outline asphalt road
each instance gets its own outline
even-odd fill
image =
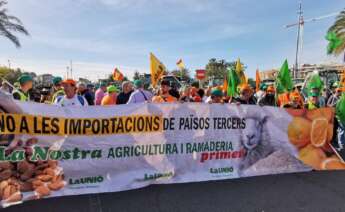
[[[315,172],[256,177],[233,180],[167,185],[154,185],[141,189],[122,192],[93,195],[73,196],[33,201],[1,210],[7,212],[32,212],[36,211],[53,212],[79,212],[98,211],[102,212],[115,211],[148,211],[152,212],[169,211],[186,211],[190,212],[195,211],[206,211],[208,212],[219,211],[223,212],[228,211],[244,212],[253,211],[257,212],[268,211],[285,211],[294,212],[303,211],[322,212],[345,211],[345,171],[338,172]]]

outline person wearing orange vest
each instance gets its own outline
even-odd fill
[[[116,105],[117,95],[118,89],[113,85],[107,87],[107,93],[103,98],[101,102],[101,104],[102,106],[107,105]]]
[[[170,86],[170,82],[166,80],[163,80],[161,83],[160,88],[159,95],[153,97],[152,102],[155,103],[172,103],[177,102],[177,99],[169,94]]]
[[[289,97],[290,99],[290,104],[291,108],[296,109],[300,109],[304,108],[304,102],[302,97],[298,91],[297,90],[292,92],[291,92]]]

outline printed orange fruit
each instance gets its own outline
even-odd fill
[[[314,169],[318,170],[321,168],[321,164],[326,157],[325,153],[322,150],[322,149],[314,147],[313,145],[309,144],[309,145],[301,149],[299,153],[299,159],[305,164],[310,166]]]
[[[321,169],[324,170],[341,170],[345,169],[345,165],[344,163],[340,161],[340,159],[333,157],[329,158],[328,158],[323,161],[322,161],[321,165]]]
[[[300,148],[305,146],[310,142],[311,122],[308,120],[304,118],[300,117],[295,117],[292,121],[288,126],[288,136],[291,143]]]
[[[328,137],[328,121],[324,118],[319,118],[314,120],[313,119],[311,130],[311,144],[312,144],[316,147],[321,147],[325,145]]]
[[[300,116],[304,116],[306,112],[306,109],[296,109],[286,108],[286,111],[291,115],[295,117]]]
[[[307,111],[306,116],[310,121],[321,118],[325,118],[329,121],[327,122],[333,122],[332,117],[333,119],[334,109],[335,108],[323,108],[319,109],[311,110]]]
[[[333,124],[329,124],[328,126],[327,133],[327,141],[329,144],[332,140],[333,136],[333,126],[334,128]]]

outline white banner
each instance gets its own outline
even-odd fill
[[[15,102],[1,97],[0,129],[1,135],[0,162],[0,192],[3,206],[28,200],[59,196],[121,191],[143,187],[152,184],[159,184],[193,182],[226,179],[260,175],[307,171],[312,169],[298,160],[304,150],[308,156],[314,143],[310,144],[312,136],[308,128],[309,137],[305,139],[297,124],[303,119],[311,125],[312,121],[302,113],[290,115],[300,111],[287,112],[283,109],[271,107],[225,105],[193,104],[140,104],[100,107],[74,107],[64,108],[51,105]]]

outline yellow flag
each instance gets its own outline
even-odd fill
[[[258,69],[256,71],[256,91],[257,93],[260,89],[260,81],[261,81],[260,77],[260,73]]]
[[[118,81],[123,81],[124,79],[124,75],[118,70],[120,69],[115,68],[113,72],[113,80]]]
[[[185,69],[185,65],[182,59],[180,59],[176,64],[179,68],[180,69],[182,70]]]
[[[236,65],[236,72],[238,77],[240,81],[239,85],[246,84],[247,84],[247,80],[245,75],[242,69],[242,65],[240,61],[240,59],[238,59]]]
[[[160,77],[166,73],[166,68],[151,52],[150,55],[150,65],[151,79],[152,87],[155,88]]]

